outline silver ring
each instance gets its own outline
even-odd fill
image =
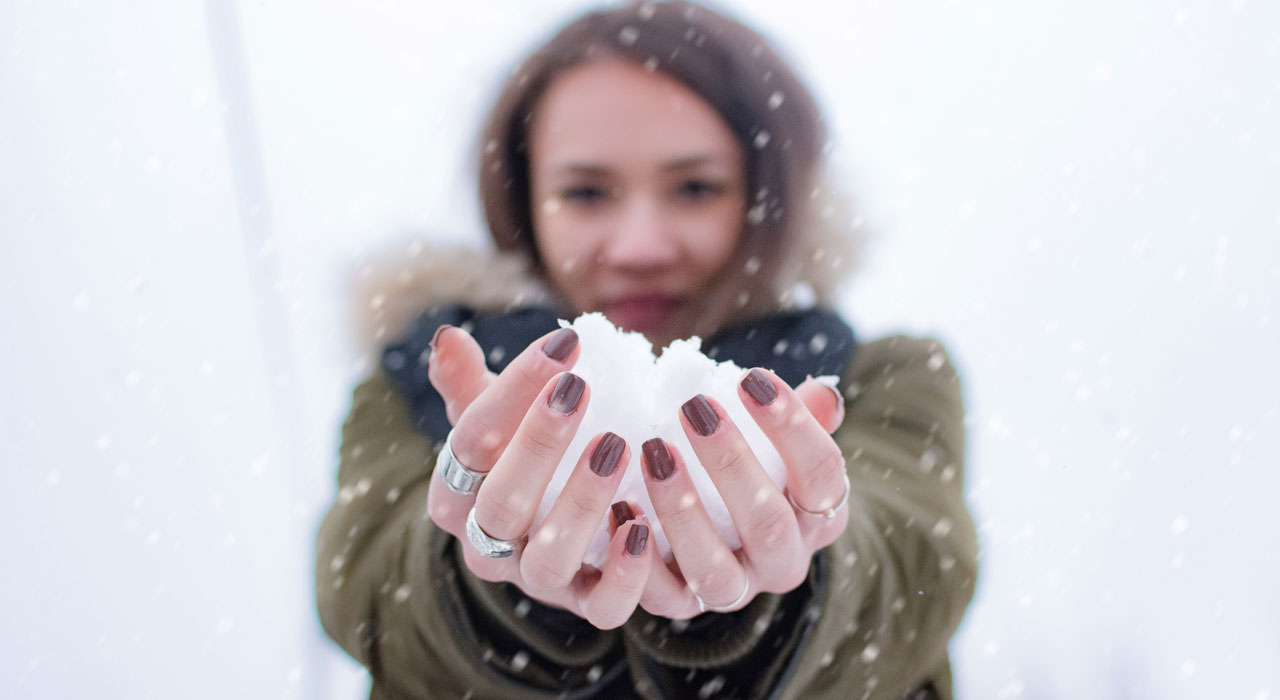
[[[819,511],[813,511],[805,508],[798,504],[788,488],[787,497],[794,509],[806,515],[828,519],[834,519],[840,509],[847,505],[851,487],[849,477],[847,472],[843,473],[844,488],[844,492],[840,501],[836,506]]]
[[[749,580],[744,570],[744,588],[742,592],[734,602],[724,606],[714,606],[707,604],[694,592],[694,596],[697,601],[700,612],[728,612],[740,605],[746,598],[750,587]]]
[[[469,541],[482,555],[492,558],[506,558],[518,553],[523,547],[523,538],[505,541],[493,538],[483,531],[476,521],[474,505],[469,512],[466,523],[466,530]]]
[[[455,493],[464,496],[474,496],[478,490],[487,473],[477,472],[469,469],[460,462],[454,454],[451,445],[453,431],[451,429],[443,447],[439,452],[436,464],[436,471],[440,473],[442,481]]]

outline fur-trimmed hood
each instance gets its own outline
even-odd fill
[[[460,303],[479,309],[503,309],[521,305],[553,303],[554,295],[524,256],[497,252],[487,243],[487,249],[434,247],[427,236],[406,236],[392,241],[360,262],[349,285],[349,316],[353,343],[362,357],[374,361],[385,344],[402,336],[412,321],[425,310],[444,303]],[[833,303],[839,289],[857,267],[865,240],[859,219],[852,217],[850,201],[829,184],[832,179],[828,174],[810,196],[799,227],[800,239],[772,284],[781,309]]]

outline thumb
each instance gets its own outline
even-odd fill
[[[841,424],[845,415],[844,408],[844,397],[838,388],[814,377],[810,376],[794,390],[821,426],[829,433],[833,433]]]

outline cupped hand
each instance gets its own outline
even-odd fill
[[[726,612],[744,608],[758,592],[784,593],[805,581],[813,553],[835,541],[847,526],[847,483],[843,454],[831,436],[843,418],[843,399],[837,391],[810,378],[794,390],[769,371],[752,368],[739,383],[739,399],[785,461],[788,491],[778,490],[720,404],[700,394],[682,405],[680,420],[693,449],[725,503],[741,540],[741,549],[732,552],[719,535],[697,493],[676,446],[657,438],[645,442],[642,452],[646,487],[673,554],[672,564],[654,566],[639,604],[650,613],[680,620],[708,610]]]
[[[460,495],[438,478],[432,479],[427,510],[434,523],[459,539],[467,567],[483,580],[511,582],[535,599],[570,611],[604,630],[620,626],[634,611],[653,565],[662,566],[655,547],[648,545],[648,520],[640,513],[613,533],[602,570],[582,566],[583,558],[619,484],[630,451],[623,438],[608,432],[591,439],[546,518],[536,530],[530,531],[547,486],[577,430],[590,400],[590,387],[569,370],[578,358],[577,336],[570,328],[556,331],[535,341],[498,374],[487,371],[482,350],[465,331],[446,325],[433,338],[428,378],[443,397],[453,430],[449,442],[458,462],[486,476],[475,495]],[[467,535],[467,517],[474,507],[476,524],[492,539],[517,542],[515,555],[493,559],[478,551]]]

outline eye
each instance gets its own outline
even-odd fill
[[[577,186],[566,189],[563,194],[563,199],[574,203],[583,204],[592,204],[604,201],[609,194],[605,188],[597,186]]]
[[[678,194],[684,198],[696,200],[705,199],[717,196],[722,193],[724,188],[718,183],[709,180],[691,179],[681,183],[678,188]]]

